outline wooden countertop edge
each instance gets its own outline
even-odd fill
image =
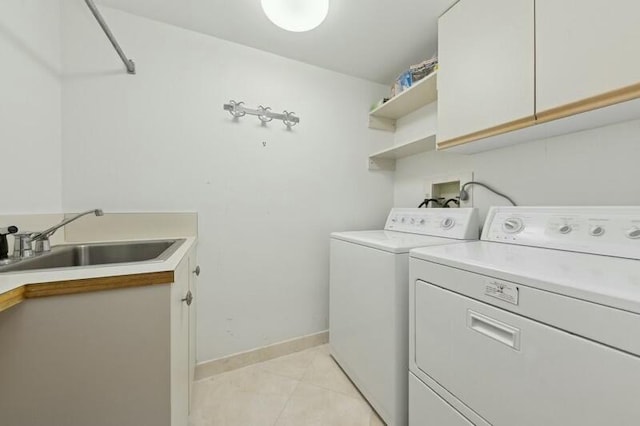
[[[162,271],[158,272],[143,273],[124,275],[80,279],[28,284],[19,287],[0,294],[0,312],[10,308],[27,299],[84,293],[164,284],[169,284],[174,282],[174,271]]]
[[[4,293],[0,294],[0,312],[10,308],[18,304],[24,300],[25,285],[17,288],[10,290]]]

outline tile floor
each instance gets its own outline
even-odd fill
[[[325,345],[221,374],[196,382],[194,386],[193,406],[190,425],[195,426],[380,426],[384,424],[344,374],[329,354],[329,346]]]

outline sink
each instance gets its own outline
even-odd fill
[[[169,258],[185,240],[181,239],[174,240],[137,241],[108,243],[88,243],[53,246],[50,252],[38,255],[35,257],[12,262],[6,265],[0,265],[0,272],[14,272],[58,268],[80,267],[156,261],[162,261]]]

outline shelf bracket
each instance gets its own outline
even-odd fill
[[[373,171],[379,170],[380,171],[395,171],[396,165],[396,160],[391,158],[371,158],[370,156],[369,161],[368,170]]]
[[[369,128],[394,132],[396,129],[396,122],[395,120],[379,117],[373,116],[369,116]]]

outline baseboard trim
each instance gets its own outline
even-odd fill
[[[281,342],[260,348],[200,363],[196,366],[195,375],[195,380],[200,380],[225,372],[230,371],[254,364],[322,345],[328,343],[329,339],[329,331],[321,332]]]

